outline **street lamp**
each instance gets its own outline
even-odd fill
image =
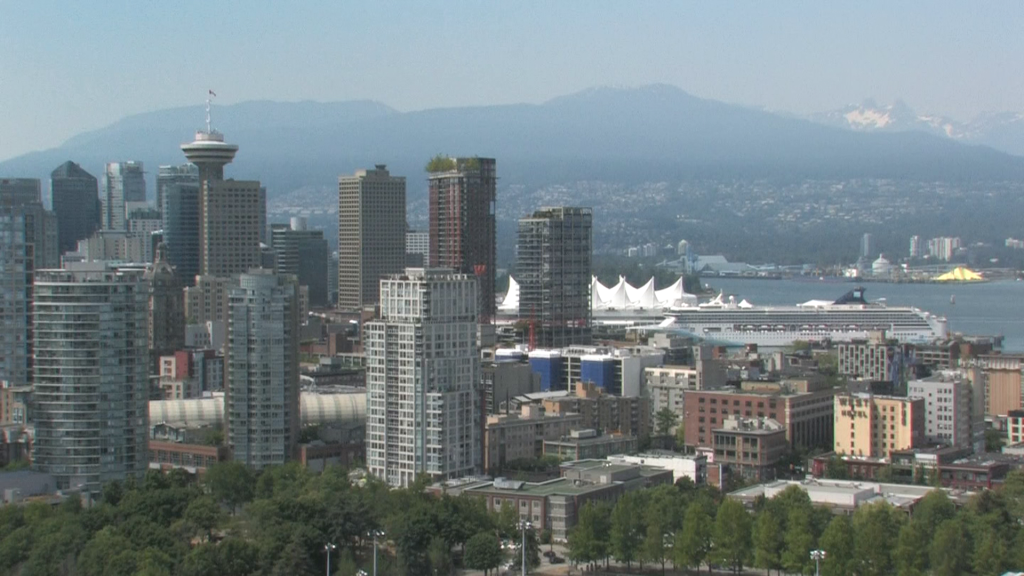
[[[527,563],[526,540],[526,531],[532,529],[532,523],[524,520],[525,521],[520,521],[519,526],[522,531],[522,576],[526,576],[527,572]]]
[[[815,561],[815,575],[820,576],[820,562],[826,558],[826,551],[821,549],[810,550],[810,558]]]
[[[328,542],[324,545],[324,549],[326,553],[327,558],[326,569],[326,575],[330,576],[331,572],[330,573],[330,568],[331,552],[337,548],[336,545]]]
[[[372,537],[374,550],[373,557],[373,576],[377,576],[377,557],[378,537],[383,537],[385,533],[381,530],[375,530],[370,531],[369,535]]]

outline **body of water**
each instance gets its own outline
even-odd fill
[[[726,295],[736,295],[737,301],[744,298],[754,305],[793,305],[814,299],[835,300],[858,285],[865,287],[865,298],[869,301],[884,298],[889,306],[913,306],[947,318],[950,331],[970,335],[1004,335],[1003,352],[1024,352],[1024,282],[1010,280],[973,284],[944,285],[940,284],[919,284],[863,283],[793,279],[778,280],[703,278],[703,282],[717,291],[724,291]],[[951,304],[951,297],[955,297],[955,304]]]

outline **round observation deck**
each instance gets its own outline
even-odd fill
[[[222,166],[232,161],[238,149],[237,145],[225,143],[223,134],[215,131],[197,131],[195,139],[192,143],[180,145],[182,150],[189,161],[197,166],[210,165]]]

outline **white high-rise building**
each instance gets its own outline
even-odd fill
[[[922,256],[921,238],[917,235],[910,236],[909,256],[912,258],[918,258]]]
[[[234,459],[256,469],[283,463],[294,457],[299,435],[299,288],[296,278],[290,275],[276,275],[264,269],[240,275],[239,286],[230,291],[227,337],[225,348],[226,390],[226,413],[228,425],[228,439]]]
[[[872,257],[874,255],[875,247],[872,233],[863,233],[861,241],[861,257],[868,258]]]
[[[907,394],[909,398],[924,398],[926,415],[925,422],[925,434],[929,442],[946,444],[960,448],[975,448],[975,430],[978,420],[975,416],[974,403],[974,388],[965,374],[956,370],[942,370],[929,377],[908,382]],[[983,400],[983,387],[979,387],[979,391]]]
[[[430,256],[430,240],[429,231],[406,231],[406,254],[414,254],[421,255],[424,263],[429,262]]]
[[[149,435],[147,410],[149,397],[148,342],[149,289],[142,270],[118,270],[103,262],[69,264],[69,268],[36,271],[34,287],[34,409],[35,431],[33,467],[55,476],[57,488],[65,489],[79,487],[96,494],[107,481],[124,481],[130,475],[140,479],[148,467],[147,444]]]
[[[367,463],[370,472],[393,486],[408,486],[422,473],[440,480],[470,475],[481,471],[481,408],[479,394],[480,371],[477,344],[477,283],[475,278],[446,269],[409,268],[402,274],[383,279],[380,288],[380,319],[366,324],[364,328],[364,343],[367,360]]]

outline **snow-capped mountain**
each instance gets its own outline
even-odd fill
[[[878,105],[873,99],[868,99],[860,104],[852,104],[836,110],[812,115],[811,119],[823,123],[860,131],[895,131],[918,130],[954,138],[960,138],[962,133],[960,122],[936,115],[920,115],[900,99],[889,105]]]
[[[1024,113],[1009,112],[983,113],[968,122],[963,122],[939,115],[918,113],[900,99],[889,105],[880,105],[870,98],[859,104],[852,104],[839,109],[811,115],[808,119],[820,123],[860,131],[874,132],[919,131],[952,139],[966,143],[986,145],[1015,155],[1024,155]]]

